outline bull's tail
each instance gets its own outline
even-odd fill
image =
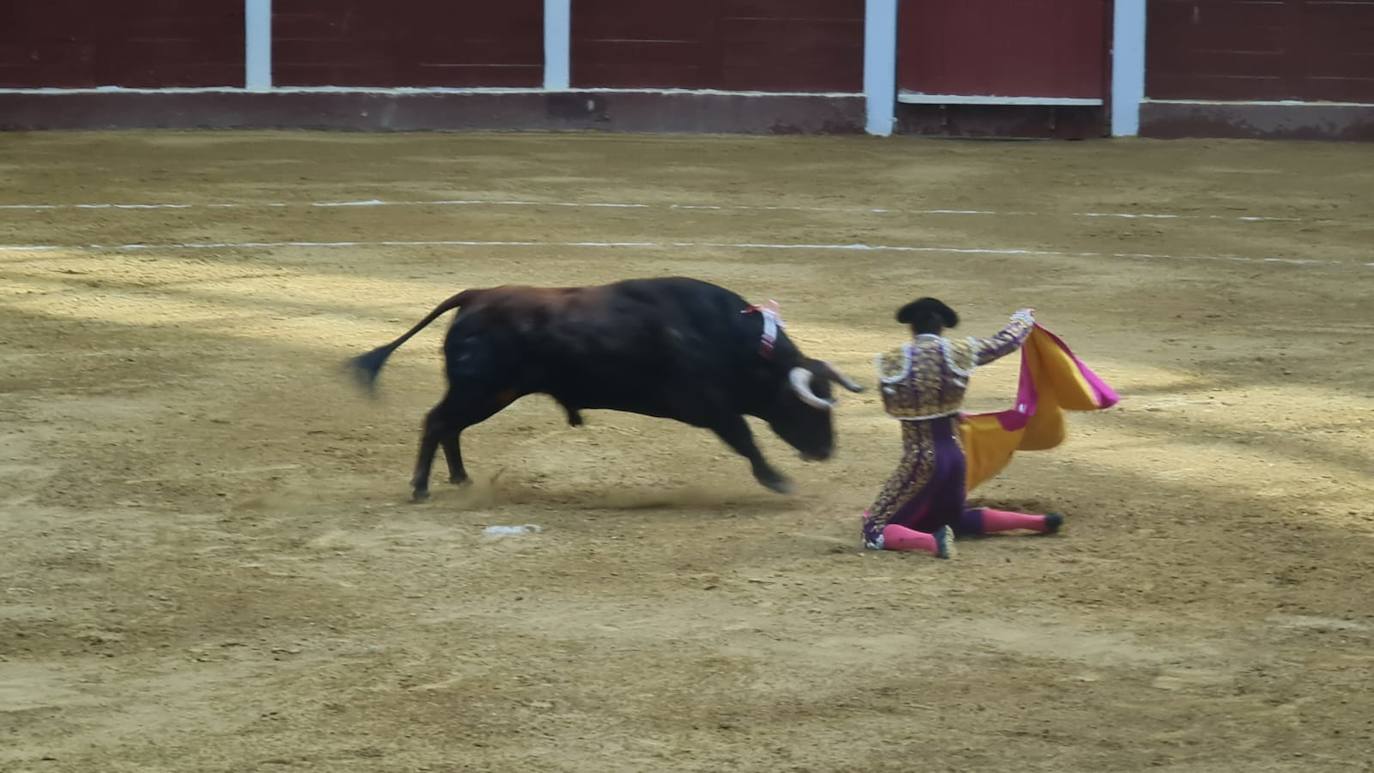
[[[445,313],[471,301],[475,291],[467,290],[455,295],[442,302],[418,323],[393,341],[347,361],[346,366],[361,387],[369,393],[375,392],[376,382],[382,368],[391,354],[408,340]]]

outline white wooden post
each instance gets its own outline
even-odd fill
[[[1139,132],[1141,103],[1145,97],[1146,50],[1146,0],[1114,0],[1111,101],[1111,132],[1113,136],[1136,136]]]
[[[545,55],[544,88],[550,90],[566,90],[570,88],[571,28],[571,0],[544,0],[544,47]]]
[[[894,129],[897,91],[896,82],[898,0],[866,0],[865,20],[864,71],[864,86],[867,108],[867,133],[879,136],[890,136]]]
[[[272,0],[245,0],[245,88],[250,91],[269,91],[273,85],[272,60]]]

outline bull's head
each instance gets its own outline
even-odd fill
[[[780,386],[768,423],[777,435],[800,452],[803,459],[810,461],[824,461],[834,453],[833,408],[835,404],[832,385],[837,384],[851,392],[860,392],[864,389],[825,361],[802,358],[799,363],[790,369],[786,382]]]

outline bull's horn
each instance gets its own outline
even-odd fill
[[[811,407],[823,410],[830,410],[834,404],[815,395],[811,388],[812,372],[802,367],[794,367],[789,374],[789,380],[793,390],[802,402]]]
[[[823,365],[832,379],[850,392],[858,393],[864,390],[862,386],[840,372],[829,363],[822,361]]]

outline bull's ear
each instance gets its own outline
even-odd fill
[[[818,363],[831,380],[851,392],[856,393],[860,393],[864,391],[864,387],[846,376],[840,372],[829,363],[824,361],[818,361]]]

